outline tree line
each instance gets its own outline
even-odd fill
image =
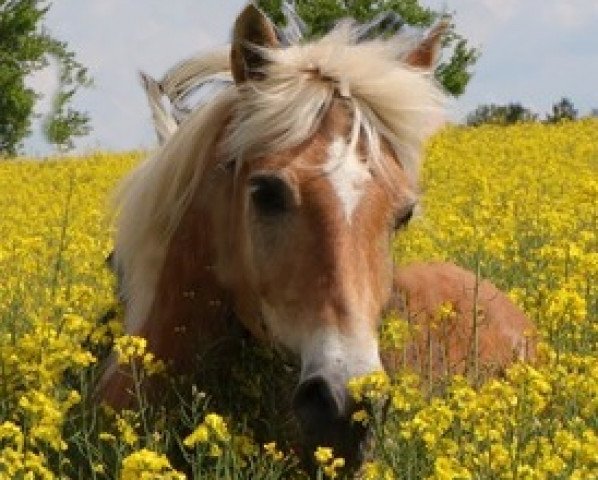
[[[525,107],[520,103],[513,102],[504,105],[490,104],[479,105],[475,110],[467,115],[466,120],[466,124],[470,126],[478,126],[484,124],[507,125],[525,122],[531,122],[558,123],[564,121],[572,121],[578,119],[578,111],[571,100],[567,97],[563,97],[557,102],[552,105],[551,112],[547,113],[542,121],[540,115]],[[593,109],[589,116],[598,116],[598,109]]]

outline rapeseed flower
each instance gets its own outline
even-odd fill
[[[335,458],[333,452],[332,448],[319,446],[314,453],[314,457],[321,470],[326,478],[334,479],[338,477],[339,472],[345,465],[345,460],[342,458]]]
[[[185,480],[186,476],[172,468],[169,461],[166,456],[147,449],[142,449],[131,454],[123,459],[120,480]]]
[[[376,373],[350,382],[349,388],[359,407],[354,419],[368,423],[375,439],[369,460],[359,472],[359,478],[391,480],[408,474],[413,478],[564,478],[579,479],[598,478],[598,311],[598,260],[596,232],[598,121],[589,119],[552,126],[535,124],[510,127],[447,128],[429,142],[423,169],[423,214],[393,240],[393,254],[398,265],[421,260],[450,260],[479,273],[506,291],[538,327],[537,361],[530,365],[514,365],[499,379],[480,378],[475,384],[463,377],[448,378],[424,391],[417,372]],[[280,478],[296,460],[275,443],[266,444],[259,454],[243,424],[226,423],[220,414],[199,409],[192,416],[184,405],[159,414],[144,402],[139,413],[114,415],[92,407],[98,360],[105,356],[115,338],[123,362],[145,376],[165,370],[140,338],[122,336],[122,312],[115,307],[114,278],[103,263],[112,246],[110,221],[106,213],[106,199],[116,183],[140,158],[140,154],[95,154],[85,158],[42,162],[0,162],[0,229],[3,233],[0,255],[0,478],[78,478],[119,478],[183,479],[170,465],[169,458],[182,458],[198,478],[212,478],[224,471],[241,476],[269,479]],[[400,349],[413,333],[414,326],[394,312],[381,323],[380,346]],[[259,401],[268,375],[246,376],[234,370],[252,400]],[[332,479],[342,471],[342,460],[323,449],[320,473]],[[453,305],[441,305],[434,320],[441,326],[454,318]],[[116,314],[99,322],[108,310]]]

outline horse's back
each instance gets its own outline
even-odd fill
[[[436,377],[448,373],[466,373],[472,368],[492,374],[501,371],[515,360],[530,360],[534,355],[533,342],[534,325],[516,305],[501,291],[489,281],[477,279],[475,274],[451,263],[416,263],[397,269],[394,280],[394,292],[391,308],[410,324],[411,337],[402,352],[385,352],[383,356],[391,369],[405,366]]]

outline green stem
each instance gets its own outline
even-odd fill
[[[53,276],[51,284],[52,299],[56,299],[56,292],[58,285],[59,276],[62,268],[62,263],[63,253],[66,247],[66,236],[69,220],[70,207],[73,195],[74,183],[74,172],[71,172],[71,175],[69,179],[69,188],[67,194],[65,207],[61,227],[60,239],[56,262],[55,261]]]
[[[142,381],[138,370],[134,360],[132,360],[131,363],[135,393],[138,404],[139,411],[142,419],[143,428],[145,434],[146,442],[150,435],[148,424],[145,412],[146,407],[142,393],[141,389],[141,385]]]

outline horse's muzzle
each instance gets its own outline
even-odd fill
[[[336,381],[330,376],[318,374],[309,377],[300,383],[295,393],[293,401],[293,407],[300,424],[304,438],[305,452],[305,462],[313,464],[313,453],[318,446],[331,447],[335,456],[344,458],[346,466],[350,469],[358,467],[363,459],[363,450],[368,430],[360,424],[352,421],[351,416],[357,408],[346,387],[346,382]]]

